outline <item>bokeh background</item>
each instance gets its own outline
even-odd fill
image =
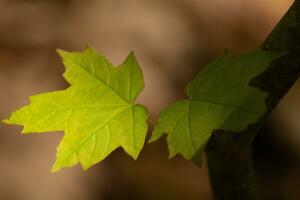
[[[203,65],[223,53],[226,48],[234,55],[254,49],[261,44],[292,3],[292,0],[119,0],[0,0],[0,118],[4,119],[14,110],[28,103],[28,96],[38,93],[67,88],[66,84],[62,77],[63,67],[55,51],[56,48],[71,50],[81,50],[88,44],[95,48],[115,64],[120,64],[131,50],[135,52],[144,72],[146,87],[138,101],[150,108],[152,121],[155,121],[162,108],[171,102],[184,97],[184,87],[201,69]],[[178,156],[171,160],[167,159],[168,155],[166,143],[163,139],[153,144],[146,144],[138,160],[134,161],[121,150],[117,150],[104,161],[85,172],[78,166],[63,170],[55,174],[50,174],[50,169],[55,157],[55,149],[62,137],[63,132],[31,135],[20,135],[21,127],[0,124],[0,200],[170,200],[192,200],[196,199],[211,200],[212,196],[206,163],[200,168]],[[254,157],[259,189],[264,199],[300,199],[300,169],[299,165],[300,149],[300,83],[298,81],[274,112],[254,143]]]

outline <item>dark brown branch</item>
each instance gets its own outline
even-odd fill
[[[296,0],[292,6],[263,44],[263,49],[271,51],[285,51],[286,54],[273,62],[266,72],[255,78],[251,81],[251,85],[259,88],[269,93],[269,95],[266,101],[268,112],[255,124],[249,125],[245,131],[237,133],[220,131],[215,131],[209,141],[206,149],[210,176],[215,200],[252,200],[259,199],[257,194],[253,167],[252,164],[252,143],[257,133],[266,119],[275,107],[291,87],[300,75],[300,0]]]

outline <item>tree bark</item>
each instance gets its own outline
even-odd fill
[[[263,73],[251,81],[249,84],[269,93],[268,97],[266,100],[267,112],[257,123],[249,125],[245,131],[239,132],[227,132],[220,130],[214,131],[210,139],[206,148],[209,171],[213,192],[215,200],[253,200],[260,199],[255,185],[255,176],[252,161],[252,143],[258,132],[266,119],[275,107],[291,87],[300,75],[300,0],[296,0],[288,11],[265,41],[261,48],[270,51],[285,51],[284,55],[271,63],[270,67]]]

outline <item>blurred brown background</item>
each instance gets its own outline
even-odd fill
[[[184,87],[200,70],[203,65],[223,52],[226,47],[233,54],[249,51],[259,46],[291,5],[291,0],[122,0],[0,0],[0,119],[6,118],[13,110],[29,102],[27,97],[33,94],[65,88],[67,85],[62,77],[63,67],[55,52],[56,48],[71,50],[81,50],[88,44],[106,56],[115,64],[120,64],[130,51],[134,50],[143,69],[146,83],[146,87],[138,101],[149,107],[154,122],[162,108],[172,101],[184,97]],[[206,164],[200,169],[190,162],[183,160],[180,156],[171,160],[167,160],[167,148],[164,140],[153,144],[146,144],[138,160],[134,161],[119,149],[103,162],[85,172],[81,170],[79,166],[61,171],[53,175],[49,171],[55,157],[55,149],[61,138],[63,133],[54,133],[31,135],[20,135],[20,127],[0,124],[0,200],[155,200],[192,200],[196,199],[211,200],[212,197]],[[300,153],[300,83],[297,83],[277,108],[255,142],[254,147],[254,156],[259,188],[265,199],[300,199],[299,187],[300,173],[299,161]]]

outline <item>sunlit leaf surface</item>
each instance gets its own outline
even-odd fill
[[[137,97],[144,87],[143,74],[132,52],[120,66],[114,67],[107,59],[100,55],[91,48],[87,48],[84,52],[69,52],[58,50],[59,55],[62,57],[66,70],[63,77],[69,82],[71,86],[65,90],[41,94],[30,97],[31,103],[13,113],[4,123],[23,125],[23,133],[58,131],[66,131],[63,138],[57,149],[57,153],[56,160],[52,168],[53,173],[64,167],[69,167],[79,163],[86,169],[102,160],[117,148],[121,146],[125,151],[135,159],[137,158],[144,144],[145,136],[148,128],[147,124],[148,112],[144,106],[134,103]]]

